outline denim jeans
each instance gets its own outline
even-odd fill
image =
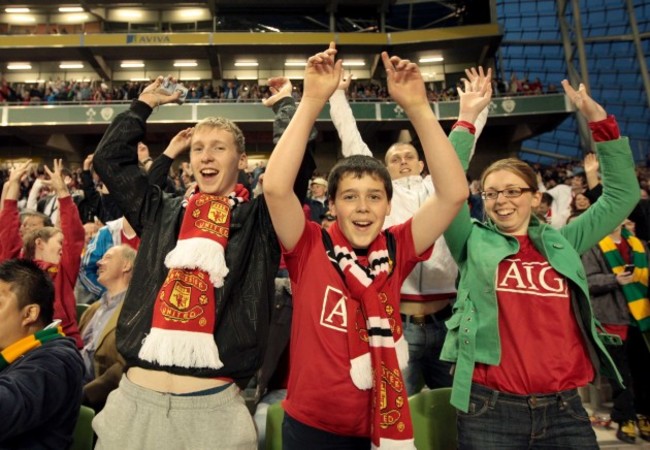
[[[451,364],[439,359],[443,343],[446,336],[446,329],[444,321],[435,319],[431,315],[433,322],[420,325],[405,321],[403,322],[404,336],[408,344],[409,356],[408,368],[403,372],[408,395],[412,395],[419,391],[419,383],[421,376],[426,385],[431,389],[443,387],[448,387],[452,385],[452,377],[450,373]]]
[[[479,449],[483,450],[520,449],[598,449],[597,440],[589,419],[576,389],[550,394],[524,396],[499,392],[474,383],[472,387],[468,414],[458,410],[457,417],[459,449]]]
[[[370,438],[352,437],[339,435],[315,428],[309,426],[294,419],[285,413],[282,428],[282,440],[283,450],[371,450],[371,444]]]

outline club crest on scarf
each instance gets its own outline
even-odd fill
[[[350,358],[350,376],[355,386],[361,390],[373,389],[371,431],[373,448],[414,448],[413,433],[407,396],[401,370],[408,365],[408,345],[403,337],[401,319],[387,294],[383,290],[393,267],[384,233],[380,233],[368,249],[368,267],[362,265],[335,222],[328,231],[332,242],[328,249],[329,259],[337,269],[350,293],[352,298],[347,300],[348,347]]]
[[[237,184],[236,191],[227,197],[213,195],[197,192],[190,197],[187,203],[176,246],[165,258],[165,264],[170,270],[157,295],[153,310],[152,327],[139,353],[140,358],[160,365],[218,369],[223,367],[213,333],[216,323],[216,310],[215,287],[222,287],[228,270],[225,260],[225,251],[228,241],[232,209],[240,203],[248,200],[248,190]]]

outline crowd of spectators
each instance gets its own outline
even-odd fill
[[[127,101],[137,98],[141,91],[149,82],[128,81],[108,83],[100,80],[84,81],[59,79],[32,83],[10,82],[3,78],[0,81],[0,103],[29,104],[70,102],[81,103],[103,103]],[[186,102],[260,102],[270,96],[268,86],[246,81],[226,80],[221,84],[210,81],[179,81],[189,88]],[[545,91],[539,77],[530,82],[526,76],[520,80],[514,73],[508,83],[500,78],[493,81],[493,91],[496,96],[535,95],[557,93],[557,87],[551,83]],[[349,102],[377,101],[389,101],[385,81],[369,80],[354,80],[347,93]],[[441,82],[427,82],[427,93],[431,102],[453,101],[458,99],[457,88],[462,87],[460,80],[454,85],[445,88]],[[302,83],[295,82],[293,97],[299,102],[302,95]]]

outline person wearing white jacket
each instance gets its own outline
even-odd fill
[[[442,235],[436,242],[431,256],[428,260],[417,264],[402,286],[401,292],[400,311],[404,328],[404,335],[409,345],[409,364],[404,376],[408,395],[414,394],[421,386],[421,379],[430,389],[452,386],[451,364],[438,359],[446,333],[444,321],[451,316],[451,307],[456,295],[455,282],[458,270]],[[386,153],[385,162],[392,179],[393,195],[390,214],[384,224],[384,228],[405,222],[435,190],[430,176],[421,177],[424,166],[414,146],[406,142],[399,142],[392,145]],[[342,152],[345,157],[358,154],[374,156],[361,136],[345,93],[352,78],[343,76],[338,89],[330,98],[330,115],[342,142]],[[475,125],[477,140],[487,120],[488,108],[484,108]]]

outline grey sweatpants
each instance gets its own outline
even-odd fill
[[[119,387],[110,394],[105,407],[93,420],[93,428],[98,437],[96,449],[115,450],[146,450],[150,449],[189,450],[217,449],[222,450],[257,450],[257,440],[254,422],[238,389],[234,384],[223,391],[210,395],[188,396],[176,396],[147,389],[130,382],[124,374]]]

